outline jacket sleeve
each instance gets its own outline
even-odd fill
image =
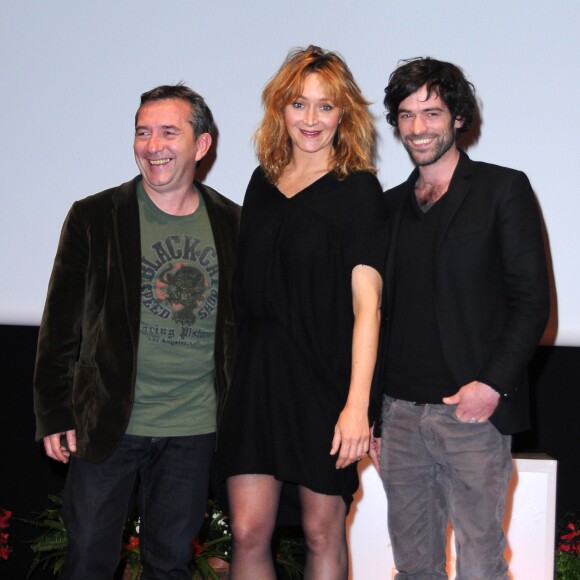
[[[83,220],[81,206],[76,202],[72,207],[64,223],[50,279],[44,311],[39,332],[33,387],[34,391],[34,409],[36,417],[36,439],[39,440],[48,435],[76,428],[71,408],[71,392],[73,381],[74,364],[77,358],[81,339],[81,326],[86,290],[86,277],[89,259],[87,227]]]
[[[506,298],[506,314],[501,334],[491,350],[490,354],[477,376],[478,380],[490,385],[506,398],[513,395],[525,377],[527,366],[539,342],[548,320],[550,308],[549,284],[545,251],[540,217],[535,197],[528,179],[524,173],[514,171],[505,184],[495,216],[496,234],[501,254],[503,291]]]

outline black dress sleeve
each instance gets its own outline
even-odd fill
[[[346,230],[342,233],[347,241],[343,246],[345,266],[351,271],[356,266],[361,264],[373,267],[382,275],[385,261],[387,243],[386,208],[384,197],[380,184],[375,176],[367,172],[360,172],[352,175],[347,178],[349,189],[344,209],[348,217],[345,221]]]

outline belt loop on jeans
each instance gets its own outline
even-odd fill
[[[417,402],[413,402],[411,403],[415,406],[426,406],[427,404],[428,403]]]

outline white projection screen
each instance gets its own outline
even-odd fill
[[[35,325],[40,321],[50,271],[63,219],[73,201],[126,181],[137,173],[132,153],[133,119],[141,93],[155,86],[183,81],[203,95],[214,112],[217,129],[215,156],[203,180],[241,204],[248,179],[256,163],[251,136],[261,116],[260,91],[292,47],[314,44],[342,53],[371,105],[378,131],[377,162],[380,180],[385,189],[405,180],[412,166],[384,119],[382,101],[387,78],[399,60],[417,56],[431,56],[459,64],[476,87],[483,121],[477,138],[467,151],[472,158],[523,169],[529,176],[543,213],[556,289],[549,344],[580,346],[580,309],[578,305],[580,230],[580,189],[574,173],[579,157],[579,118],[573,104],[580,96],[579,41],[580,3],[573,0],[471,0],[409,1],[273,0],[155,0],[92,1],[88,0],[2,0],[0,4],[0,48],[2,60],[0,107],[2,178],[0,182],[0,246],[3,274],[0,278],[0,324]]]

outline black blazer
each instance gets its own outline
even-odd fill
[[[508,434],[529,428],[529,398],[527,378],[527,366],[538,344],[549,317],[549,285],[540,219],[535,197],[528,179],[523,172],[485,163],[472,161],[462,152],[450,184],[436,240],[435,263],[435,301],[439,335],[446,363],[456,383],[457,389],[475,379],[488,384],[501,393],[500,404],[490,419],[500,432]],[[389,317],[396,275],[395,260],[397,237],[403,206],[407,196],[413,194],[418,174],[417,168],[406,182],[386,192],[390,223],[390,246],[386,266],[384,308],[386,318],[381,343],[381,364],[384,369]]]
[[[34,382],[34,401],[38,438],[76,428],[77,457],[94,462],[104,461],[115,449],[126,430],[133,405],[141,302],[141,251],[136,184],[142,177],[138,176],[131,181],[74,203],[64,223],[51,277],[39,334]],[[196,182],[205,202],[215,241],[219,267],[218,305],[214,353],[216,386],[220,413],[230,379],[235,347],[235,332],[231,288],[240,215],[239,206],[208,187]]]

